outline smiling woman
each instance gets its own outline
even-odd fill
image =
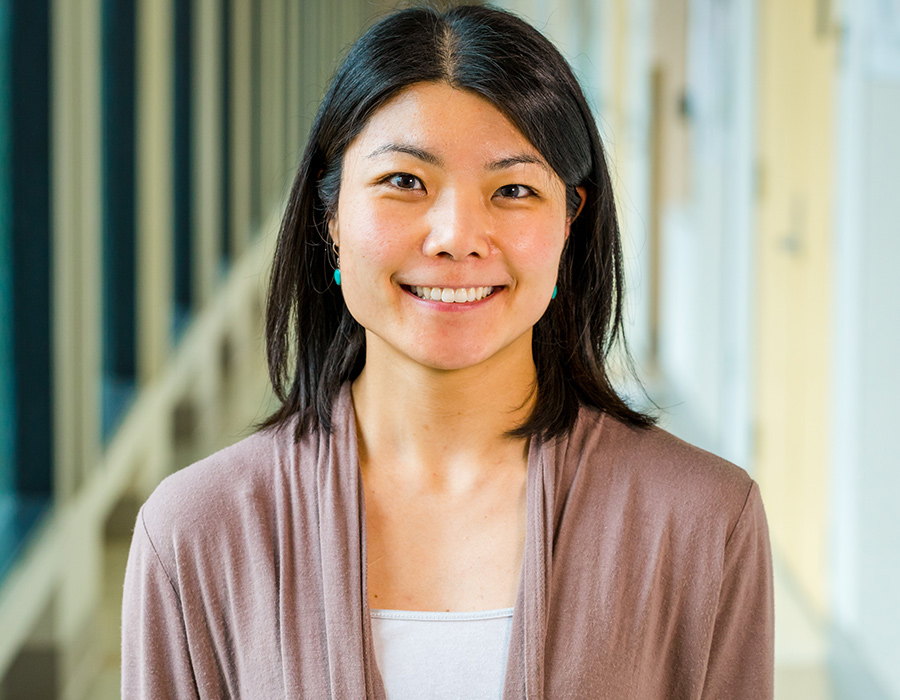
[[[467,5],[442,13],[429,9],[403,10],[377,23],[352,47],[323,100],[288,202],[274,258],[267,313],[269,374],[281,405],[254,436],[167,479],[142,508],[129,562],[123,616],[123,696],[178,697],[441,698],[766,698],[772,694],[771,564],[765,518],[757,487],[744,471],[669,435],[619,397],[609,378],[608,357],[622,337],[621,244],[606,163],[592,115],[567,62],[539,32],[507,12]]]
[[[432,369],[465,369],[501,356],[507,373],[516,365],[527,371],[515,384],[528,390],[533,384],[532,329],[548,307],[572,217],[566,213],[565,185],[510,120],[492,104],[476,94],[441,83],[419,83],[402,90],[375,113],[345,153],[338,208],[329,219],[329,233],[340,253],[342,292],[349,313],[366,330],[366,362],[359,378],[364,384],[371,374],[381,375],[383,363],[412,363],[403,373],[419,384]],[[585,188],[578,187],[580,201]]]

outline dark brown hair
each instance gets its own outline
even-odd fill
[[[649,426],[655,419],[629,406],[614,389],[609,374],[609,361],[616,344],[633,376],[623,334],[623,272],[622,249],[611,184],[597,127],[580,87],[565,59],[541,33],[511,13],[482,6],[459,6],[442,13],[432,8],[407,9],[390,15],[370,28],[353,46],[339,68],[318,111],[289,198],[278,239],[270,282],[266,319],[267,356],[271,382],[282,406],[261,425],[275,427],[299,415],[297,434],[316,428],[331,429],[331,407],[342,384],[357,377],[365,361],[365,330],[351,317],[338,287],[330,283],[334,262],[327,235],[327,221],[337,206],[344,153],[375,111],[400,90],[420,82],[443,82],[482,96],[507,115],[565,183],[570,215],[581,203],[575,188],[582,185],[587,191],[583,209],[574,221],[559,266],[558,295],[533,330],[533,352],[537,376],[537,402],[529,419],[512,433],[518,436],[555,437],[573,428],[581,404],[594,407],[632,426]]]

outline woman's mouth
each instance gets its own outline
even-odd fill
[[[460,304],[479,301],[491,295],[498,287],[488,286],[484,287],[450,288],[419,286],[406,286],[406,289],[421,299],[426,300]]]

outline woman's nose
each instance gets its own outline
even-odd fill
[[[479,197],[447,192],[431,209],[429,219],[430,229],[424,244],[423,252],[428,256],[433,257],[446,256],[458,261],[473,255],[479,258],[485,258],[490,250],[490,224],[489,217]]]

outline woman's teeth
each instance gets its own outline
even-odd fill
[[[463,303],[477,301],[489,296],[494,291],[494,287],[460,288],[446,288],[410,286],[411,291],[420,298],[428,300],[441,301],[447,303]]]

